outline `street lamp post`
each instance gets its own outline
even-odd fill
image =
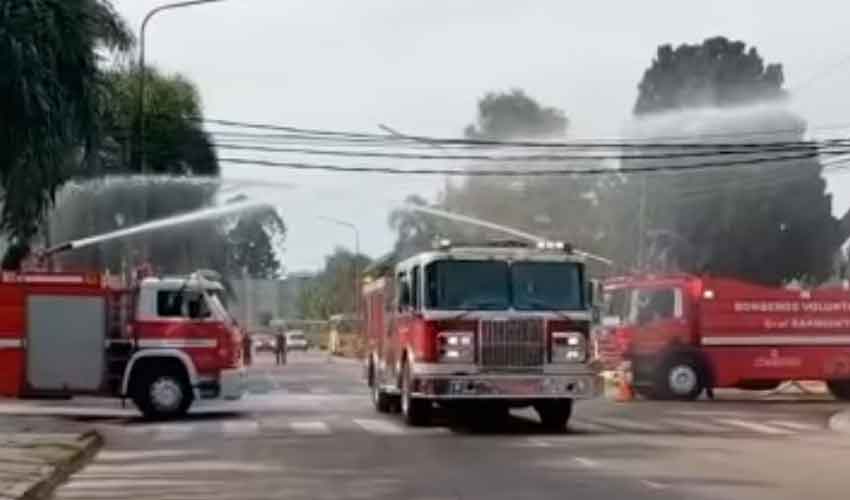
[[[352,260],[352,266],[354,277],[354,293],[353,297],[355,302],[354,304],[355,314],[359,319],[360,313],[360,302],[358,298],[359,294],[359,272],[357,260],[360,254],[360,239],[358,227],[350,222],[332,217],[324,216],[319,216],[320,219],[341,226],[346,227],[352,230],[354,234],[355,252],[354,258]]]
[[[163,11],[189,7],[202,4],[221,2],[226,0],[189,0],[161,5],[149,11],[145,16],[141,24],[139,42],[139,72],[138,95],[136,121],[137,119],[135,145],[136,153],[135,162],[136,160],[135,170],[144,174],[145,165],[144,158],[145,154],[144,133],[145,135],[143,113],[144,113],[146,76],[145,66],[146,46],[146,29],[148,24],[154,16]]]

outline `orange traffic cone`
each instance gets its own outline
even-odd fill
[[[632,385],[632,379],[630,369],[624,365],[619,371],[617,379],[617,392],[615,397],[615,401],[620,402],[627,402],[634,399],[634,393]]]

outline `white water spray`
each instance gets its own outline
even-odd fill
[[[434,216],[441,217],[458,222],[466,223],[490,229],[512,235],[529,241],[535,244],[543,243],[548,240],[540,236],[525,232],[521,230],[465,215],[460,214],[430,207],[425,207],[409,203],[404,203],[404,208],[408,210],[420,212]],[[598,261],[610,266],[613,265],[613,261],[609,259],[590,253],[579,250],[572,251],[581,257]]]
[[[173,216],[102,234],[74,240],[50,249],[46,252],[49,254],[67,250],[83,248],[92,245],[111,240],[164,229],[199,221],[217,218],[236,213],[262,209],[271,207],[267,203],[256,201],[245,201],[203,209]]]

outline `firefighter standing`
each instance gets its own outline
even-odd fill
[[[286,336],[282,330],[277,333],[276,339],[276,350],[275,348],[276,356],[276,364],[280,365],[282,364],[286,364],[287,350],[287,341]]]
[[[243,354],[244,364],[249,367],[252,363],[252,339],[250,334],[246,332],[243,337]]]

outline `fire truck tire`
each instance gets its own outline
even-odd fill
[[[163,420],[176,418],[186,414],[193,401],[192,389],[185,375],[177,370],[158,371],[147,370],[140,373],[139,380],[133,395],[133,400],[146,419],[154,420]]]
[[[845,401],[850,401],[850,379],[846,379],[844,380],[830,380],[826,382],[827,387],[831,394],[837,399]]]
[[[411,395],[412,389],[412,376],[409,364],[405,362],[402,369],[401,392],[401,413],[406,423],[411,426],[425,426],[429,424],[431,420],[432,403],[429,399],[416,398]]]
[[[534,405],[534,408],[537,413],[544,428],[550,431],[557,432],[564,432],[571,416],[573,403],[571,399],[560,400],[543,401]]]
[[[370,369],[369,381],[371,398],[373,405],[378,413],[391,413],[394,407],[392,398],[380,387],[380,385],[376,379],[373,369]]]
[[[690,401],[697,399],[706,386],[706,375],[702,364],[695,356],[687,354],[673,354],[661,366],[656,378],[653,392],[657,399]]]

